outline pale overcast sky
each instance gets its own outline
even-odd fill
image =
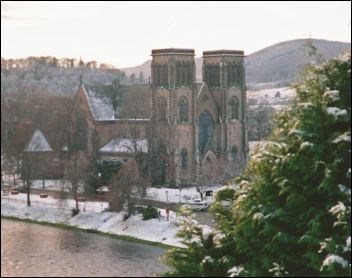
[[[351,1],[311,2],[118,2],[59,2],[1,1],[1,56],[7,58],[17,58],[31,56],[42,56],[71,57],[110,63],[118,67],[136,66],[150,58],[151,49],[175,47],[195,49],[197,56],[201,56],[203,50],[228,49],[242,49],[248,54],[282,41],[308,37],[340,41],[351,41]]]

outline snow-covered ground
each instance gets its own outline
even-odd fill
[[[160,188],[152,187],[147,187],[147,199],[149,199],[163,202],[178,203],[180,200],[180,190],[178,189],[168,188],[164,187]],[[43,189],[49,191],[55,191],[59,192],[63,190],[68,191],[69,182],[65,180],[59,180],[44,180],[44,189],[43,186],[43,180],[33,180],[31,188],[36,189]],[[188,187],[186,188],[182,188],[181,193],[181,202],[186,203],[190,202],[194,199],[201,197],[197,191],[196,187]],[[213,185],[215,186],[204,187],[203,190],[213,190],[215,193],[222,185]],[[10,185],[11,187],[13,183],[12,176],[8,176],[6,179],[5,185]],[[18,178],[17,183],[18,185],[22,184],[22,181]],[[106,192],[108,189],[105,185],[102,190]],[[9,195],[16,199],[16,196],[22,196],[20,195]],[[83,192],[83,186],[81,186],[79,192]]]
[[[161,201],[163,202],[178,203],[180,200],[180,191],[179,189],[167,188],[163,187],[163,188],[148,187],[150,188],[147,188],[147,198],[153,200]],[[191,187],[187,188],[182,188],[181,193],[181,202],[183,203],[187,203],[192,201],[192,200],[200,198],[200,194],[197,191],[196,187]],[[203,190],[212,190],[215,192],[223,186],[221,185],[213,185],[215,186],[205,187],[204,186]]]
[[[62,180],[58,179],[60,180],[44,180],[44,189],[49,190],[56,191],[60,191],[64,190],[65,191],[69,191],[70,182],[67,180]],[[32,188],[37,189],[43,189],[43,180],[33,180],[32,183]],[[84,191],[84,187],[82,182],[79,187],[78,192],[82,192]]]
[[[40,198],[40,195],[34,194],[30,194],[30,198],[32,206],[38,207],[42,207],[62,209],[71,209],[75,207],[75,201],[72,199],[56,199],[50,196],[46,198]],[[79,202],[79,206],[81,210],[93,212],[100,212],[104,210],[109,207],[108,202],[98,202],[87,201],[83,202]],[[16,195],[1,196],[1,202],[8,202],[20,204],[26,204],[27,196],[25,193],[20,193]]]
[[[291,99],[295,97],[296,93],[296,90],[291,88],[285,87],[281,88],[268,89],[255,91],[247,91],[247,102],[248,106],[254,107],[262,105],[269,105],[278,110],[288,104]]]
[[[43,221],[53,223],[61,223],[85,229],[92,229],[103,232],[134,237],[148,241],[159,242],[170,245],[177,246],[183,246],[175,236],[178,230],[177,221],[181,219],[173,212],[170,212],[170,220],[166,221],[166,214],[165,210],[161,209],[161,220],[151,219],[143,222],[141,214],[133,215],[126,221],[123,221],[123,213],[109,212],[104,212],[100,213],[94,212],[81,212],[72,218],[70,209],[61,209],[49,207],[34,206],[28,207],[24,203],[19,203],[9,200],[5,201],[2,197],[1,208],[1,215],[5,216],[9,216],[37,221]]]
[[[46,179],[45,181],[44,179],[44,188],[43,185],[43,180],[34,180],[33,179],[31,188],[36,189],[44,189],[50,191],[61,191],[63,190],[67,192],[69,191],[70,182],[68,180],[60,179],[54,180],[50,180]],[[11,175],[4,175],[3,177],[4,185],[13,187],[13,176]],[[23,185],[23,181],[21,180],[19,175],[17,175],[16,178],[16,184],[17,186],[21,186]],[[83,184],[81,184],[78,191],[83,193]]]

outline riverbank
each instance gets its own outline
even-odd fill
[[[66,209],[35,207],[28,207],[25,205],[2,201],[1,206],[1,216],[9,219],[25,221],[69,229],[75,229],[107,236],[166,248],[175,247],[183,247],[176,235],[178,230],[176,214],[172,213],[169,221],[166,221],[166,215],[165,210],[161,210],[162,215],[161,220],[153,219],[143,221],[141,215],[132,215],[128,220],[124,221],[122,213],[110,212],[103,212],[99,213],[93,212],[81,212],[77,215],[71,218],[71,211]]]

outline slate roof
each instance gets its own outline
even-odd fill
[[[105,120],[115,120],[113,106],[110,99],[101,92],[99,92],[91,87],[84,85],[82,85],[83,90],[85,94],[91,111],[93,116],[94,120],[98,121]]]
[[[95,121],[113,121],[133,119],[138,120],[149,120],[151,112],[151,98],[150,87],[147,83],[142,85],[133,85],[129,86],[123,85],[121,87],[121,93],[120,106],[115,112],[111,100],[102,92],[89,86],[82,85],[85,94],[92,114]],[[138,101],[138,105],[132,105],[137,103]]]
[[[44,152],[53,151],[47,140],[40,130],[38,129],[36,129],[31,139],[27,145],[25,149],[25,151],[30,152]]]

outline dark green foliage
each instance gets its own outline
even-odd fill
[[[72,208],[71,211],[72,212],[71,215],[73,217],[77,215],[80,211],[75,208]]]
[[[321,66],[307,68],[303,74],[301,84],[297,86],[297,97],[291,105],[275,116],[275,128],[268,140],[252,157],[247,169],[239,180],[240,184],[234,195],[231,207],[226,209],[223,197],[231,196],[229,191],[220,192],[212,210],[217,221],[217,230],[205,236],[197,225],[191,222],[185,224],[180,234],[187,249],[169,251],[167,261],[173,269],[166,275],[173,276],[209,276],[230,275],[271,277],[273,276],[308,277],[346,277],[351,275],[351,128],[351,61],[350,54],[342,59],[332,60]]]
[[[216,200],[220,201],[223,200],[233,200],[235,192],[234,188],[226,187],[220,190],[216,193]]]
[[[122,162],[118,160],[98,160],[94,162],[95,170],[96,168],[97,173],[101,173],[100,183],[105,185],[108,184],[109,181],[112,175],[118,171],[121,167],[122,166]]]
[[[183,211],[184,216],[186,217],[182,224],[183,229],[179,231],[177,235],[182,238],[182,242],[186,248],[176,248],[169,250],[166,254],[166,262],[173,270],[164,274],[167,277],[223,277],[227,275],[227,271],[232,265],[231,257],[227,255],[231,253],[232,246],[223,246],[219,245],[221,234],[212,233],[208,235],[204,235],[203,229],[199,226],[194,224],[194,220],[190,219],[190,211]]]
[[[103,93],[110,99],[113,106],[114,111],[118,111],[117,110],[121,103],[121,90],[118,83],[119,83],[118,80],[114,80],[112,85],[103,86],[102,89]]]
[[[118,172],[122,165],[122,162],[118,160],[97,160],[93,162],[92,173],[89,177],[85,183],[84,190],[85,188],[85,192],[90,193],[95,193],[99,186],[100,185],[108,185],[111,178],[112,178],[113,174]],[[98,173],[102,174],[99,180]]]
[[[158,218],[158,209],[153,205],[148,205],[148,207],[144,209],[143,214],[143,220],[148,220],[154,218]]]

